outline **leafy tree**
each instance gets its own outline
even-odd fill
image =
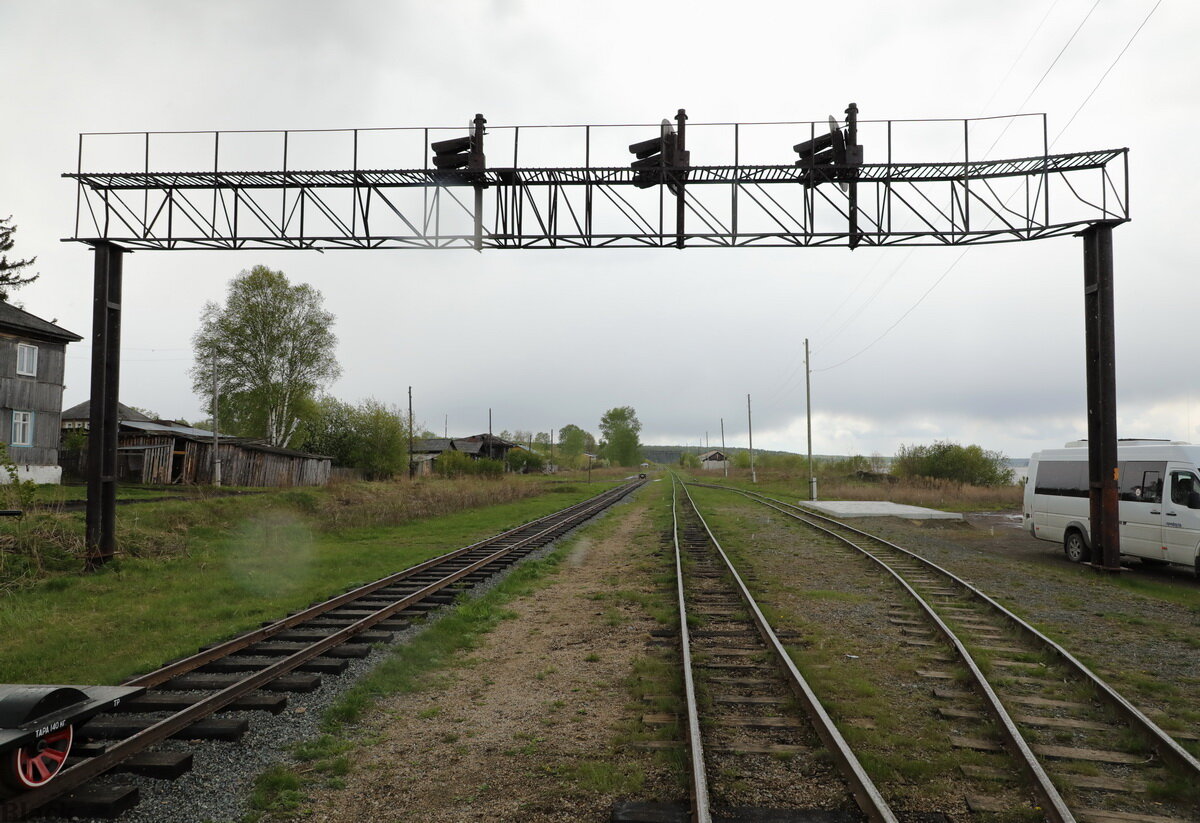
[[[367,479],[386,479],[407,472],[408,459],[408,429],[406,413],[396,406],[390,407],[377,400],[369,399],[356,408],[353,417],[352,465],[363,471]]]
[[[510,470],[517,473],[529,473],[542,471],[545,461],[540,454],[522,449],[513,449],[508,452],[505,462]]]
[[[689,452],[682,452],[680,455],[679,464],[681,468],[690,469],[699,469],[701,465],[701,462],[698,455],[693,454]]]
[[[1005,456],[997,451],[986,451],[977,445],[963,446],[947,441],[937,441],[931,445],[901,446],[892,465],[893,474],[905,478],[923,477],[945,479],[968,484],[982,486],[1011,485],[1013,481],[1013,470],[1007,466]]]
[[[555,456],[562,464],[577,468],[582,464],[584,452],[594,453],[596,449],[595,437],[575,424],[568,424],[559,429],[559,454]]]
[[[408,429],[406,412],[371,398],[356,406],[328,397],[324,397],[315,403],[316,413],[303,423],[298,434],[307,450],[332,457],[340,465],[359,469],[367,479],[376,480],[387,479],[406,472],[408,461]]]
[[[0,301],[7,300],[9,291],[37,280],[38,274],[22,278],[21,271],[36,261],[36,257],[25,260],[16,259],[10,260],[6,254],[14,247],[13,236],[18,228],[14,225],[10,225],[11,217],[0,219]]]
[[[641,426],[634,409],[628,406],[609,409],[601,419],[599,428],[605,441],[604,455],[612,464],[622,466],[633,466],[641,461],[639,434]]]
[[[339,465],[352,467],[354,448],[355,408],[350,404],[329,396],[322,396],[314,405],[314,413],[303,422],[297,435],[301,446],[308,451],[330,457]]]
[[[316,413],[315,394],[341,373],[334,352],[336,338],[332,332],[333,315],[324,310],[320,292],[305,284],[292,286],[283,273],[260,265],[242,272],[230,282],[225,307],[210,301],[204,306],[200,328],[193,337],[195,363],[191,371],[194,392],[211,402],[214,359],[220,388],[220,426],[243,435],[261,437],[273,446],[288,447],[302,420]]]

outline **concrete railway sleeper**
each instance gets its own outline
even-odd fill
[[[895,823],[895,816],[795,665],[681,483],[673,480],[673,534],[686,712],[686,746],[689,751],[693,821],[704,823],[732,814],[734,819],[798,819],[865,819],[878,823]],[[728,777],[736,773],[749,788]]]
[[[1143,823],[1180,823],[1200,819],[1195,787],[1200,786],[1200,761],[1130,702],[1062,647],[981,591],[945,569],[897,545],[810,510],[762,494],[707,484],[692,484],[733,491],[855,549],[890,576],[908,593],[917,610],[894,614],[894,620],[933,627],[970,673],[975,696],[982,698],[1003,738],[999,744],[985,739],[957,739],[961,748],[1003,747],[1021,762],[1047,818],[1055,823],[1111,823],[1116,820]],[[945,716],[967,718],[976,714],[953,706],[958,699],[972,697],[951,688],[945,679],[933,692],[948,705],[939,710]],[[925,673],[938,683],[939,672]]]
[[[136,788],[123,793],[100,787],[89,793],[88,784],[105,773],[126,770],[170,778],[191,765],[188,757],[173,757],[170,765],[159,764],[150,748],[172,737],[237,740],[246,729],[246,720],[207,719],[221,711],[282,711],[287,702],[276,693],[318,689],[321,674],[339,674],[348,659],[369,653],[369,643],[386,642],[411,619],[453,601],[458,594],[499,573],[610,507],[646,481],[633,481],[611,489],[566,509],[364,585],[126,682],[119,687],[54,687],[0,686],[0,762],[8,789],[0,803],[0,821],[19,820],[47,807],[73,815],[111,816],[137,802]]]

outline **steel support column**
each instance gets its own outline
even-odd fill
[[[1084,284],[1086,339],[1090,513],[1092,563],[1099,568],[1108,571],[1119,571],[1120,564],[1115,368],[1115,340],[1113,286],[1112,223],[1097,223],[1081,233],[1084,245]]]
[[[88,492],[86,516],[86,567],[95,570],[113,558],[116,549],[115,530],[115,514],[117,455],[121,288],[124,249],[114,244],[101,242],[95,245],[92,345],[92,365],[88,447]]]

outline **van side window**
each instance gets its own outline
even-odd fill
[[[1149,461],[1121,461],[1119,465],[1119,499],[1123,501],[1151,503],[1161,503],[1162,482],[1166,467],[1165,462]]]
[[[1085,498],[1089,497],[1087,476],[1088,464],[1084,461],[1043,461],[1038,464],[1035,485],[1035,493],[1039,494]]]
[[[1175,505],[1187,506],[1189,496],[1194,491],[1200,491],[1200,482],[1195,475],[1187,471],[1172,471],[1171,476],[1171,500]]]
[[[1157,471],[1149,471],[1144,473],[1143,478],[1143,502],[1160,503],[1161,500],[1163,481],[1161,472]]]

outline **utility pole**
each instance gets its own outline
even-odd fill
[[[448,413],[444,417],[444,437],[448,440]]]
[[[554,453],[555,431],[556,430],[552,429],[550,435],[550,458],[549,463],[552,468],[554,465]]]
[[[752,483],[757,483],[755,466],[754,461],[754,457],[752,429],[751,396],[747,393],[747,408],[749,435],[749,441],[750,463]]]
[[[723,460],[724,476],[727,480],[728,476],[728,466],[729,460],[726,451],[723,421],[723,416],[720,420],[721,436],[721,444]]]
[[[812,452],[811,394],[810,383],[809,342],[806,337],[805,342],[806,395],[806,413],[807,435],[809,477],[810,500],[817,501],[817,481],[815,477]]]
[[[408,386],[408,419],[409,429],[408,446],[409,480],[415,479],[415,464],[413,455],[414,441],[414,422],[412,400],[412,387]]]
[[[221,469],[221,461],[219,453],[218,416],[219,386],[217,372],[217,354],[214,349],[213,356],[213,393],[212,414],[213,436],[213,461],[212,478],[214,487],[220,487],[222,482]]]

